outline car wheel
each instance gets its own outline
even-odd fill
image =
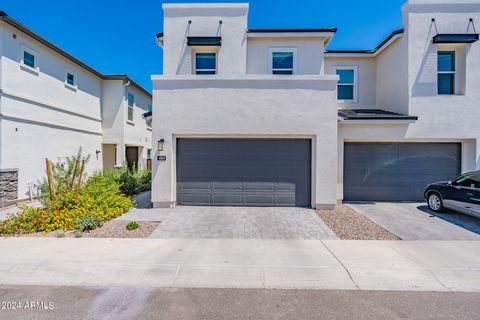
[[[428,206],[432,211],[437,212],[441,212],[443,209],[443,202],[441,196],[436,192],[430,192],[427,199],[428,205]]]

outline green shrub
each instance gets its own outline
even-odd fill
[[[125,163],[122,167],[111,170],[105,170],[105,171],[96,173],[96,175],[100,175],[105,177],[120,184],[120,189],[123,193],[127,195],[132,196],[145,191],[151,190],[151,172],[147,169],[129,169]]]
[[[139,227],[138,221],[137,223],[136,221],[132,221],[128,223],[127,222],[126,229],[130,231],[133,230],[138,229]]]
[[[74,233],[74,237],[77,238],[81,238],[82,236],[82,232],[78,230],[77,229]]]
[[[103,222],[102,220],[95,215],[91,214],[79,219],[74,220],[75,228],[76,230],[82,232],[93,230],[97,228],[102,226]]]
[[[64,230],[60,229],[56,231],[56,236],[57,238],[61,238],[65,237],[65,233]]]

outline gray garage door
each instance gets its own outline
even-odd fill
[[[242,206],[311,206],[311,140],[262,140],[258,139],[250,140],[224,139],[178,139],[177,144],[177,202],[182,205]]]
[[[344,199],[348,201],[416,201],[423,200],[423,193],[427,184],[438,181],[449,180],[458,175],[461,169],[461,145],[457,143],[345,143],[344,156]]]

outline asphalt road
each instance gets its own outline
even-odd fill
[[[392,319],[479,319],[480,311],[480,293],[465,293],[362,291],[272,290],[256,289],[173,289],[114,287],[110,288],[98,287],[57,287],[35,286],[0,286],[0,319],[113,319],[117,320],[128,319],[267,319]],[[12,310],[15,305],[21,309]]]

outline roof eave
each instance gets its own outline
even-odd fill
[[[152,94],[136,82],[133,80],[127,75],[104,75],[104,80],[122,80],[126,83],[128,83],[129,81],[130,85],[131,85],[135,87],[143,93],[150,97],[152,97]]]
[[[393,32],[375,48],[370,50],[327,50],[325,54],[328,57],[375,57],[385,50],[387,48],[398,39],[403,36],[404,29],[400,29]]]

